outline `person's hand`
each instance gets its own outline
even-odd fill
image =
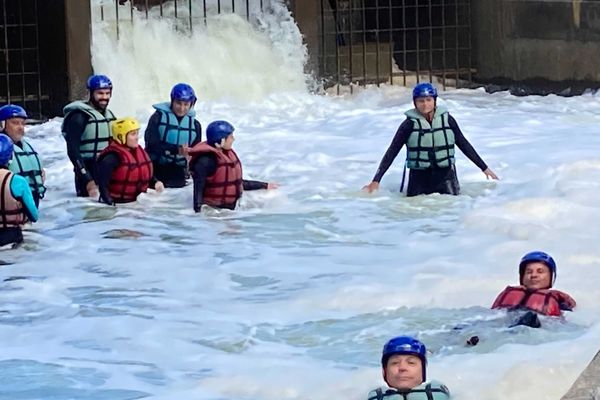
[[[279,187],[279,184],[275,182],[268,182],[267,186],[267,190],[276,189]]]
[[[371,192],[376,191],[379,189],[380,183],[378,182],[373,181],[366,185],[362,188],[362,190],[367,192],[369,193],[373,193]]]
[[[98,188],[93,180],[92,180],[87,183],[86,188],[88,195],[88,197],[95,198],[99,196]]]
[[[45,169],[42,169],[41,172],[42,184],[46,183],[45,182],[46,176]]]
[[[180,145],[179,148],[178,154],[183,156],[188,157],[189,155],[189,151],[190,147],[188,145],[184,144],[182,145]]]
[[[160,181],[156,181],[154,188],[155,191],[160,193],[163,192],[164,188],[164,184]]]
[[[489,168],[488,168],[482,172],[487,176],[485,177],[489,180],[490,178],[495,180],[499,180],[498,176]]]

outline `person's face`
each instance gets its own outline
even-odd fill
[[[126,146],[131,148],[135,148],[138,146],[139,136],[139,129],[137,129],[127,133],[126,140]]]
[[[235,140],[235,139],[233,134],[229,134],[223,141],[221,147],[226,150],[230,150],[232,147]]]
[[[411,389],[421,384],[422,382],[422,370],[423,366],[420,358],[413,355],[394,355],[389,358],[386,366],[383,371],[384,379],[390,387],[398,389]]]
[[[171,107],[174,114],[178,117],[182,117],[186,115],[189,111],[192,105],[192,102],[188,101],[174,100],[172,101],[172,105]]]
[[[545,289],[551,287],[551,283],[552,275],[550,270],[548,266],[541,262],[532,262],[526,265],[523,276],[522,283],[526,288],[536,290],[541,289]]]
[[[435,100],[432,96],[429,96],[425,97],[419,97],[415,99],[415,106],[420,113],[424,115],[425,115],[429,114],[433,112],[435,108]]]
[[[102,109],[106,109],[110,100],[112,94],[112,90],[110,89],[97,89],[92,92],[92,100],[96,105]]]
[[[21,118],[11,118],[5,121],[5,129],[4,127],[6,133],[15,143],[21,141],[24,135],[25,127],[25,119]]]

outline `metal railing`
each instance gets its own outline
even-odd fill
[[[119,22],[126,20],[133,21],[136,11],[142,14],[147,19],[153,15],[162,18],[173,18],[177,20],[187,20],[185,26],[191,33],[194,29],[195,24],[201,23],[206,26],[208,20],[211,15],[226,13],[233,13],[244,17],[249,21],[252,15],[252,10],[262,11],[264,7],[263,0],[111,0],[113,4],[100,6],[100,21],[106,21],[109,14],[116,22],[115,26],[117,37],[119,39]],[[118,15],[122,11],[124,4],[128,9],[129,18]]]
[[[449,86],[457,87],[469,85],[472,80],[471,41],[471,0],[320,0],[320,43],[319,68],[326,87],[344,85],[391,84],[411,85],[422,80],[435,81],[445,88]]]
[[[40,57],[38,23],[38,0],[0,0],[0,24],[0,53],[2,57],[0,64],[0,104],[12,103],[21,105],[27,110],[29,115],[38,118],[42,117],[45,104],[49,101],[49,95],[42,90],[42,82],[40,68]]]

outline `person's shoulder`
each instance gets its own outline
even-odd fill
[[[10,184],[11,187],[15,192],[22,193],[23,190],[28,189],[29,189],[29,184],[28,180],[24,177],[14,173],[13,172],[12,177]]]
[[[381,399],[388,389],[388,388],[379,387],[372,390],[368,392],[367,400],[374,400]]]
[[[427,382],[433,390],[434,389],[438,389],[448,394],[450,393],[449,389],[448,388],[445,384],[440,381],[433,379]]]

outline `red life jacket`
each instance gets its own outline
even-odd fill
[[[561,310],[570,310],[575,307],[576,303],[568,294],[557,290],[551,289],[528,290],[523,286],[508,286],[496,299],[492,306],[492,309],[506,308],[513,309],[526,308],[544,315],[553,316],[561,316]]]
[[[119,144],[112,141],[101,153],[99,158],[108,153],[112,152],[118,155],[119,161],[119,165],[113,172],[109,184],[109,193],[113,200],[118,203],[134,202],[140,193],[146,192],[153,175],[153,165],[146,151],[139,145],[134,149]]]
[[[204,203],[214,207],[229,207],[234,206],[241,196],[243,191],[242,170],[241,162],[233,149],[228,150],[218,149],[203,142],[194,146],[190,151],[193,160],[203,153],[213,153],[216,155],[217,169],[213,175],[207,177],[204,192]]]
[[[6,169],[0,169],[0,227],[4,228],[13,227],[18,227],[24,224],[26,219],[24,212],[22,203],[18,200],[14,198],[11,192],[10,185],[13,175],[13,173]]]

